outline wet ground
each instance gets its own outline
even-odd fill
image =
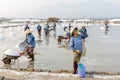
[[[81,59],[81,63],[83,63],[86,65],[87,71],[92,71],[111,72],[120,72],[119,69],[120,65],[119,61],[120,51],[119,47],[120,43],[119,41],[120,39],[120,27],[119,27],[120,25],[110,25],[109,32],[108,30],[107,36],[105,33],[103,29],[101,29],[105,26],[102,24],[90,24],[88,28],[88,32],[89,36],[86,40],[86,48],[87,46],[86,56]],[[30,67],[36,69],[55,70],[72,70],[72,64],[73,56],[72,52],[69,47],[69,45],[66,45],[63,41],[62,45],[58,45],[57,42],[57,36],[59,35],[63,35],[63,28],[65,24],[61,24],[63,25],[58,25],[57,28],[56,32],[52,31],[51,31],[49,36],[47,37],[45,37],[43,31],[42,34],[42,38],[41,36],[42,42],[38,40],[38,37],[36,29],[36,25],[31,25],[30,28],[31,28],[36,39],[35,57],[35,61],[34,62],[30,62],[28,61],[26,56],[21,56],[19,59],[19,65],[17,65],[17,61],[15,65],[12,63],[13,64],[5,66],[1,60],[0,62],[0,66],[1,68],[5,67],[9,67],[16,68],[19,66],[19,68],[28,68]],[[0,28],[0,46],[1,44],[0,51],[0,59],[2,60],[3,58],[3,53],[8,49],[15,49],[15,47],[17,44],[25,39],[25,35],[23,31],[24,30],[24,26],[17,26],[19,27],[9,28]],[[43,24],[42,26],[44,26]]]

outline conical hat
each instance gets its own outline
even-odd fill
[[[24,32],[27,34],[33,32],[29,29],[28,29]]]
[[[72,27],[70,33],[71,36],[75,28],[78,28],[76,27]]]

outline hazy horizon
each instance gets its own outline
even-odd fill
[[[73,0],[75,1],[71,0],[0,0],[0,17],[15,18],[43,18],[45,19],[49,17],[53,17],[66,18],[105,18],[120,17],[120,11],[118,10],[120,7],[120,0]]]

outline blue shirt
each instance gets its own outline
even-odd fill
[[[87,37],[87,35],[85,34],[81,34],[79,35],[77,36],[79,37],[71,37],[70,42],[70,48],[73,50],[78,50],[82,51],[82,39]]]
[[[48,31],[49,31],[49,25],[46,25],[46,26],[45,30]]]
[[[37,30],[41,30],[41,26],[39,24],[37,27]]]
[[[35,47],[35,39],[32,33],[30,35],[29,34],[27,38],[28,42],[28,45],[31,47]]]

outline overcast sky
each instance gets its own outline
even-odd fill
[[[120,0],[0,0],[0,17],[6,17],[13,18],[11,17],[18,18],[47,18],[53,16],[63,18],[93,18],[97,18],[114,17],[120,17]]]

